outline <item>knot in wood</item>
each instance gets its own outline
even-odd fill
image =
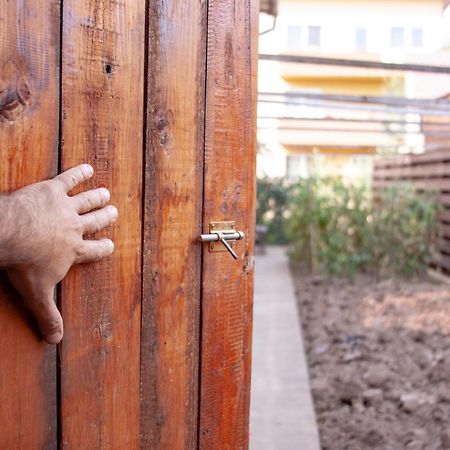
[[[29,104],[32,94],[29,84],[26,79],[22,78],[18,81],[16,88],[8,87],[4,81],[0,80],[0,116],[10,122],[14,122],[22,112],[25,106]]]

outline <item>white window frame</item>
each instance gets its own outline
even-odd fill
[[[410,34],[411,38],[411,47],[417,49],[423,48],[424,42],[424,32],[423,28],[419,27],[413,27]],[[420,37],[418,45],[416,45],[415,38],[418,37],[414,34],[418,32]]]
[[[405,35],[406,35],[405,31],[405,27],[396,26],[392,26],[390,30],[390,47],[393,49],[401,49],[405,48]],[[401,33],[398,37],[401,42],[398,43],[394,42],[396,40],[396,36],[394,35],[395,31]]]
[[[367,52],[367,37],[368,33],[367,32],[367,28],[359,27],[355,29],[355,50],[358,52]],[[363,35],[363,43],[360,42],[359,38],[362,37]]]
[[[307,38],[308,46],[310,47],[317,48],[321,46],[322,44],[322,27],[317,25],[311,25],[307,27],[307,34],[308,32]],[[317,36],[313,36],[318,38],[318,42],[316,43],[312,43],[313,33],[317,31]]]
[[[286,47],[288,51],[297,51],[301,49],[302,35],[302,28],[300,25],[296,25],[292,24],[287,26],[287,38]],[[298,38],[297,42],[295,42],[294,35],[296,31],[297,33],[297,38]]]

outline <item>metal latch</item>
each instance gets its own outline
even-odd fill
[[[238,257],[233,248],[234,248],[235,241],[243,239],[245,236],[243,232],[235,230],[235,221],[223,221],[221,222],[211,222],[209,226],[209,234],[204,234],[200,235],[199,240],[202,242],[209,242],[209,252],[221,252],[228,251],[234,259],[238,259]]]

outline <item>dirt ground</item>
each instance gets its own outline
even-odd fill
[[[311,385],[320,432],[322,448],[326,450],[363,450],[367,449],[400,450],[425,450],[450,449],[450,286],[430,279],[420,280],[377,280],[374,276],[360,275],[351,282],[346,279],[329,279],[305,275],[297,268],[293,268],[294,277],[311,378]]]

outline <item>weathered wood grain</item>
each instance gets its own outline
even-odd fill
[[[0,192],[9,192],[30,183],[49,178],[57,174],[58,148],[58,110],[59,94],[58,81],[59,59],[59,2],[54,0],[45,1],[41,0],[14,2],[0,0]],[[55,449],[57,445],[56,438],[56,350],[42,341],[30,317],[19,305],[19,299],[1,274],[0,285],[0,327],[2,331],[0,371],[0,449]]]
[[[141,289],[141,205],[143,142],[143,91],[145,24],[145,3],[138,0],[123,1],[107,0],[65,0],[63,7],[62,57],[62,167],[66,169],[84,161],[93,165],[95,174],[88,187],[108,187],[111,193],[111,201],[119,211],[119,220],[102,235],[110,236],[116,244],[115,254],[101,262],[73,268],[61,286],[61,307],[65,324],[65,334],[61,347],[61,448],[74,449],[139,449],[139,393]]]
[[[205,247],[203,262],[202,277],[201,379],[199,446],[201,450],[220,449],[246,449],[248,445],[248,422],[250,387],[250,369],[253,273],[253,243],[255,184],[255,116],[257,53],[257,1],[245,0],[239,2],[210,0],[208,10],[208,27],[206,105],[204,202],[203,228],[206,232],[211,221],[234,220],[237,229],[246,232],[245,242],[238,242],[235,248],[239,257],[236,262],[228,253],[209,253]]]
[[[141,423],[142,449],[193,449],[197,447],[198,409],[198,371],[201,247],[195,238],[201,233],[202,217],[204,88],[206,41],[206,2],[157,1],[149,3],[147,120],[144,219],[143,290],[141,355],[141,384],[142,412]]]

